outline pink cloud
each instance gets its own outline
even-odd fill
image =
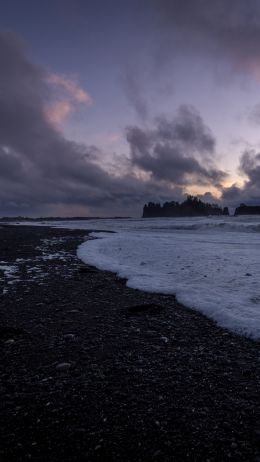
[[[78,83],[77,82],[76,78],[71,79],[61,75],[55,74],[50,74],[47,79],[47,82],[52,85],[58,86],[58,87],[62,88],[69,97],[76,102],[88,105],[88,106],[92,104],[93,103],[92,99],[88,93],[80,87]]]
[[[68,101],[64,100],[62,100],[54,103],[46,108],[45,113],[48,120],[51,124],[58,128],[59,128],[66,119],[68,116],[74,109],[73,105]]]
[[[76,77],[72,78],[69,78],[62,75],[54,74],[49,74],[46,79],[47,83],[52,86],[56,87],[59,90],[54,92],[54,101],[49,104],[45,109],[45,114],[47,119],[54,127],[59,129],[63,123],[67,118],[75,109],[78,104],[83,104],[87,106],[91,105],[93,101],[89,94],[79,86]]]

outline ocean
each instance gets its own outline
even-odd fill
[[[220,325],[237,333],[260,340],[260,216],[240,216],[236,217],[125,219],[106,219],[49,223],[53,226],[94,230],[90,235],[96,239],[87,240],[78,249],[78,256],[84,262],[105,270],[111,271],[126,279],[129,287],[151,292],[166,294],[174,294],[179,302],[186,306],[199,311],[216,321]]]

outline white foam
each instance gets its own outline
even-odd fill
[[[17,271],[17,266],[13,265],[5,264],[1,264],[0,267],[0,271],[4,272],[4,274],[6,278],[10,278],[14,277],[14,275]]]
[[[141,231],[141,223],[138,231],[130,231],[122,230],[118,233],[92,233],[98,239],[86,241],[78,248],[78,256],[85,262],[106,270],[110,270],[127,279],[127,286],[143,290],[167,294],[175,294],[179,302],[187,306],[200,311],[217,321],[220,325],[238,333],[260,340],[260,234],[257,230],[260,222],[256,223],[242,223],[238,221],[236,232],[232,226],[220,226],[220,221],[214,226],[207,226],[205,218],[203,225],[187,229],[179,226],[180,224],[168,222],[168,227],[158,227],[151,229],[146,228]],[[197,224],[195,218],[195,223],[190,220],[189,226]]]
[[[17,266],[13,265],[11,265],[2,261],[1,260],[0,271],[1,272],[3,272],[6,279],[8,285],[11,285],[18,281],[20,279],[17,277],[17,273],[18,269]],[[8,291],[7,287],[5,287],[2,292],[4,294],[6,294]]]

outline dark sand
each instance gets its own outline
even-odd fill
[[[13,262],[18,258],[26,259],[17,263],[20,280],[11,286],[7,294],[1,295],[0,328],[1,359],[0,364],[1,393],[0,432],[0,461],[136,461],[260,461],[260,367],[260,344],[232,334],[220,328],[203,316],[177,304],[173,297],[145,293],[127,288],[125,282],[109,272],[102,272],[83,265],[76,257],[76,249],[87,232],[11,226],[0,228],[0,260]],[[42,260],[43,251],[48,253],[65,252],[63,259]],[[1,294],[6,282],[0,281]],[[40,271],[29,271],[37,266]]]

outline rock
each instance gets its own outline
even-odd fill
[[[244,377],[250,377],[252,375],[252,371],[249,369],[244,369],[242,373]]]
[[[91,268],[86,266],[82,266],[79,268],[79,272],[84,274],[88,273],[86,274],[98,273],[98,270],[94,268]]]
[[[4,342],[6,346],[7,345],[10,345],[16,342],[15,341],[14,339],[9,339]]]
[[[69,334],[65,334],[64,337],[65,340],[74,340],[75,339],[75,335],[71,333],[67,333]]]
[[[160,312],[163,308],[162,306],[156,304],[148,303],[144,303],[146,304],[135,305],[127,307],[128,312],[131,314],[147,313],[156,314]]]
[[[70,369],[71,365],[71,363],[65,362],[61,363],[60,363],[56,366],[56,370],[60,371],[64,371]]]
[[[0,340],[4,341],[8,341],[11,339],[13,340],[17,338],[28,337],[30,336],[28,332],[23,329],[14,327],[10,327],[6,326],[7,327],[0,327]]]

